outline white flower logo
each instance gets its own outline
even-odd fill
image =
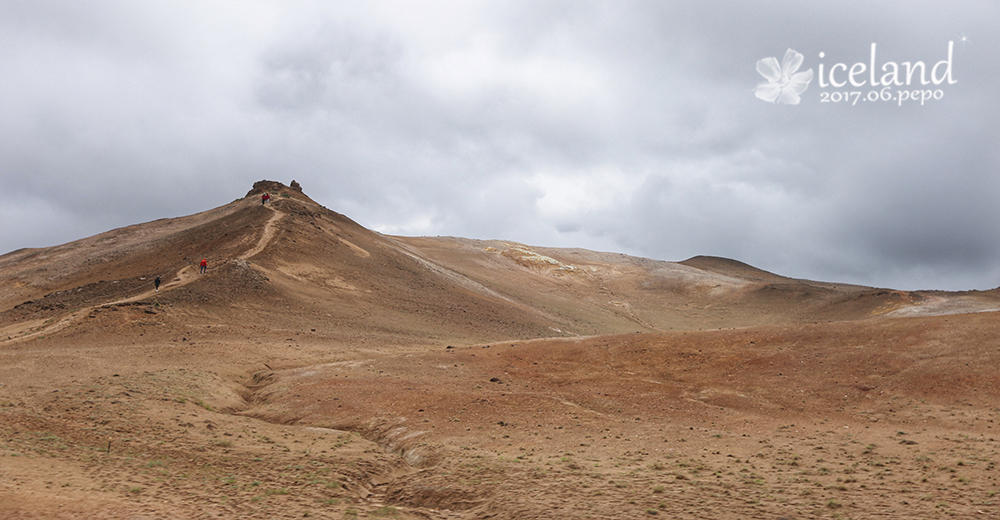
[[[780,67],[775,57],[770,57],[757,61],[756,70],[768,80],[760,83],[754,90],[755,96],[768,102],[796,105],[800,103],[800,96],[807,88],[813,77],[813,69],[796,73],[803,61],[803,55],[791,49],[787,49]]]

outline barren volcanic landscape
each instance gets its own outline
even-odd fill
[[[243,199],[195,215],[134,225],[55,247],[19,250],[0,257],[0,519],[328,518],[453,519],[700,518],[1000,518],[998,451],[1000,447],[1000,294],[997,290],[959,293],[902,291],[785,278],[732,260],[704,256],[673,263],[609,253],[447,237],[395,237],[375,233],[309,199],[298,186],[260,180]]]

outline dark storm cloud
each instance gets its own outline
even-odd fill
[[[0,176],[10,201],[1,207],[0,250],[57,243],[118,226],[215,207],[243,194],[255,179],[299,180],[314,199],[382,232],[504,238],[540,245],[577,246],[676,260],[703,253],[733,257],[782,274],[904,288],[985,288],[1000,285],[994,260],[998,252],[998,69],[996,27],[1000,21],[997,2],[743,3],[642,2],[379,2],[355,6],[307,2],[265,4],[9,2],[0,7],[0,71],[7,79],[0,90]],[[871,43],[877,43],[880,61],[944,60],[949,40],[954,42],[954,84],[942,85],[943,98],[926,104],[863,103],[859,106],[820,102],[819,66],[867,61]],[[799,105],[771,105],[754,97],[757,59],[781,57],[792,47],[816,75]]]

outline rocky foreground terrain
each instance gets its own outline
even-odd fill
[[[909,292],[790,279],[731,260],[707,257],[668,262],[574,249],[550,249],[502,241],[381,236],[318,204],[297,187],[262,180],[241,200],[195,215],[130,226],[60,246],[16,251],[0,257],[0,518],[70,519],[279,518],[517,519],[544,518],[1000,518],[997,458],[1000,441],[1000,293]],[[202,257],[210,263],[206,274],[197,272]]]

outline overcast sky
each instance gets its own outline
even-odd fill
[[[391,234],[507,239],[539,246],[579,247],[677,261],[696,255],[726,256],[787,276],[905,289],[989,289],[1000,283],[1000,1],[706,2],[630,1],[273,2],[1,0],[0,13],[0,253],[67,242],[121,226],[203,211],[238,199],[258,180],[298,181],[312,198],[370,228]],[[774,56],[779,67],[789,48],[802,55],[800,68],[786,67],[784,76],[813,72],[796,105],[782,79],[758,72],[758,61]],[[769,90],[787,94],[773,103],[754,94]],[[873,42],[875,46],[876,87],[870,78]]]

